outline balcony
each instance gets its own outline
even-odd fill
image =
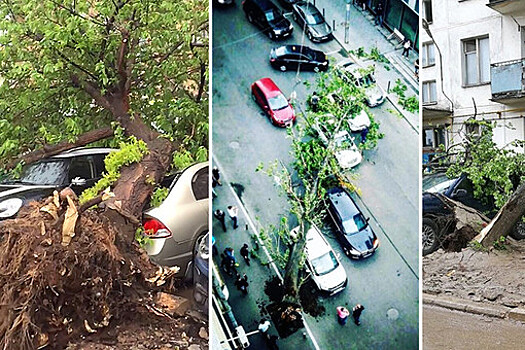
[[[525,1],[519,0],[489,0],[487,6],[496,11],[504,15],[514,15],[512,16],[521,15],[525,15]]]
[[[505,104],[521,104],[525,103],[525,83],[523,75],[525,64],[525,58],[515,60],[491,64],[491,85],[492,101],[493,101]]]

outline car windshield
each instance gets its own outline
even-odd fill
[[[315,275],[324,275],[332,271],[338,267],[339,263],[334,255],[333,251],[330,251],[325,254],[321,256],[311,260],[311,262]]]
[[[337,149],[351,149],[354,145],[354,143],[348,134],[344,134],[340,136],[335,138],[334,141],[336,150]]]
[[[288,52],[285,46],[281,46],[283,47],[279,47],[275,49],[276,56],[283,56],[287,54]]]
[[[321,13],[316,10],[312,9],[310,9],[311,13],[306,14],[306,20],[307,24],[312,25],[314,25],[324,23],[324,20],[321,14]]]
[[[280,20],[279,12],[277,10],[273,9],[270,10],[266,12],[265,13],[265,14],[267,21],[271,23],[271,22],[275,22],[279,20]]]
[[[58,185],[62,183],[67,170],[68,162],[63,159],[56,160],[44,161],[31,164],[23,168],[21,175],[18,179],[12,178],[6,179],[1,183],[8,184],[16,184],[39,185]]]
[[[272,98],[269,98],[268,101],[269,105],[272,110],[280,110],[285,108],[289,105],[287,100],[286,99],[283,94],[279,94]]]
[[[349,235],[357,233],[366,228],[367,224],[367,222],[364,217],[361,213],[357,213],[351,218],[343,221],[343,225],[345,233]]]
[[[427,176],[423,178],[423,192],[442,193],[446,191],[457,179],[450,179],[444,174],[438,174],[436,175]]]
[[[363,77],[359,78],[359,84],[364,87],[367,87],[372,85],[376,82],[370,74],[369,74]]]

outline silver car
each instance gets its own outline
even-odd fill
[[[193,261],[200,243],[208,232],[208,206],[209,202],[208,195],[209,174],[208,161],[190,166],[176,176],[170,187],[168,196],[159,207],[151,209],[144,213],[143,224],[145,234],[149,239],[145,249],[153,261],[161,265],[181,267],[177,276],[191,278]]]
[[[345,81],[350,82],[363,89],[364,89],[366,98],[365,101],[369,107],[377,107],[385,101],[385,94],[383,90],[376,82],[373,73],[369,72],[360,65],[352,62],[343,62],[338,65],[338,72],[342,73],[341,76]]]

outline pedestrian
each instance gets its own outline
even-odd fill
[[[352,311],[352,315],[354,319],[354,321],[356,325],[360,325],[360,319],[359,321],[362,312],[365,308],[361,304],[357,304],[353,309]]]
[[[217,166],[214,166],[212,169],[212,187],[214,187],[217,185],[222,186],[222,184],[220,180],[220,174],[219,170]]]
[[[218,209],[214,211],[214,215],[220,222],[222,226],[223,231],[226,232],[227,232],[227,230],[225,222],[225,214],[222,210]]]
[[[247,288],[248,288],[249,285],[247,276],[245,273],[241,278],[240,274],[237,274],[237,279],[235,283],[234,284],[236,285],[237,289],[241,291],[246,295],[248,292]]]
[[[365,128],[361,130],[361,142],[364,143],[366,142],[367,134],[368,136],[369,131],[368,127],[365,127]]]
[[[402,56],[406,56],[405,57],[407,60],[409,57],[409,51],[411,47],[411,41],[408,39],[407,38],[403,44],[403,49]]]
[[[317,91],[314,91],[310,99],[310,104],[311,108],[314,113],[318,111],[319,97],[316,92]]]
[[[383,6],[381,2],[379,2],[377,6],[375,8],[375,25],[377,25],[382,26],[383,22]]]
[[[270,322],[264,318],[262,318],[259,323],[258,328],[259,332],[260,332],[266,337],[270,326],[271,326]]]
[[[240,252],[240,254],[243,258],[248,266],[250,266],[249,251],[249,249],[248,244],[244,243],[243,247],[241,247]]]
[[[238,209],[237,206],[228,206],[227,210],[229,215],[233,222],[233,229],[235,229],[238,227],[237,222]]]
[[[350,314],[349,310],[347,309],[343,306],[339,306],[335,309],[337,310],[338,323],[342,325],[345,325]]]
[[[220,266],[224,271],[230,275],[231,274],[230,263],[230,259],[232,259],[228,257],[223,253],[221,253],[221,262]]]
[[[418,80],[419,78],[418,74],[419,72],[419,59],[417,58],[414,64],[415,70],[415,76]]]
[[[279,337],[275,335],[273,335],[268,338],[267,343],[268,349],[273,350],[279,350],[279,348],[277,344],[277,339],[278,341]]]
[[[212,255],[218,255],[218,249],[216,245],[215,244],[216,241],[214,236],[212,234]]]

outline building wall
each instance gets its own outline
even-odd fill
[[[492,96],[490,82],[476,86],[463,86],[464,58],[462,40],[489,35],[489,41],[490,63],[502,62],[521,58],[521,33],[518,25],[514,19],[525,27],[525,17],[504,15],[486,6],[489,0],[470,0],[466,1],[448,0],[441,0],[432,2],[433,20],[429,26],[431,33],[441,50],[443,59],[443,79],[441,83],[439,56],[436,49],[436,66],[421,69],[420,76],[420,81],[436,80],[437,100],[437,105],[450,107],[450,103],[442,92],[442,88],[453,103],[452,124],[449,137],[455,142],[460,141],[466,120],[473,117],[475,112],[474,103],[477,111],[477,119],[483,118],[496,121],[497,126],[494,132],[494,139],[501,148],[515,139],[525,139],[524,119],[525,111],[525,102],[521,107],[511,106],[491,101]],[[422,44],[432,40],[423,29],[421,36]],[[507,124],[510,128],[502,127]],[[425,112],[423,118],[425,123]]]

